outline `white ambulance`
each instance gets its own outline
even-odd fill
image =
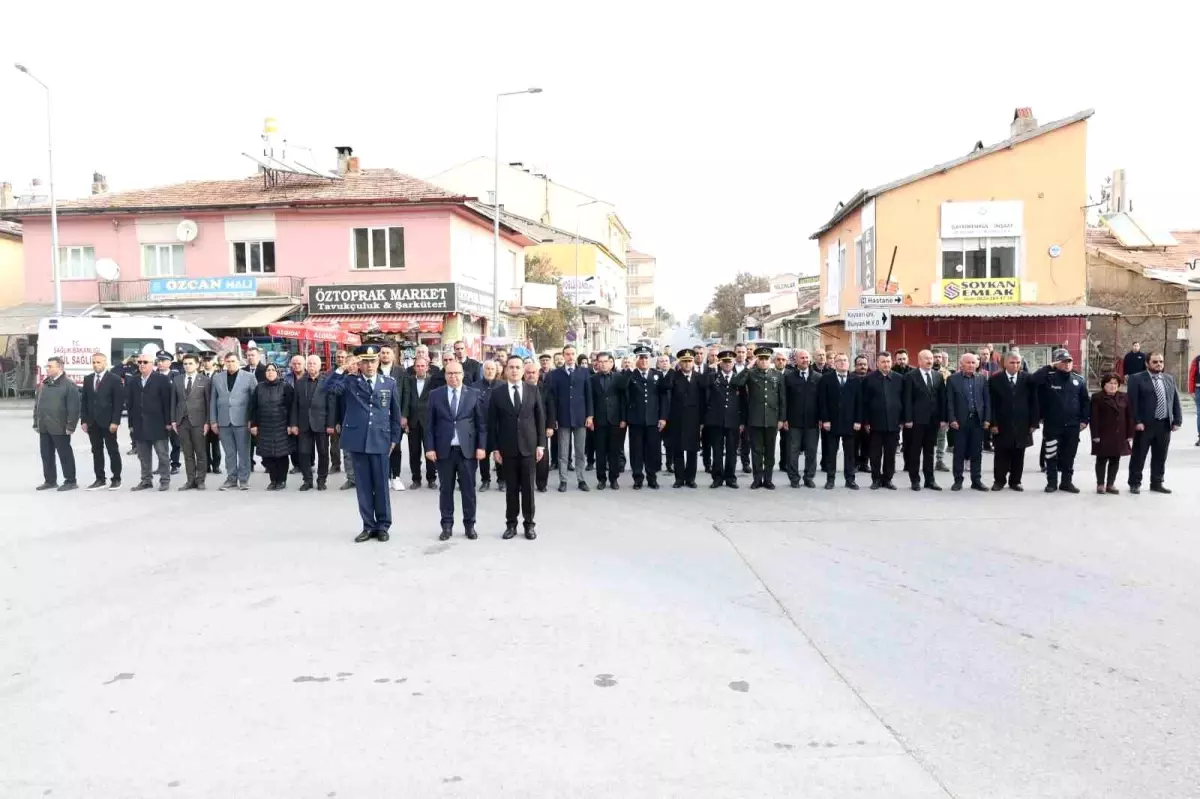
[[[170,317],[115,314],[84,316],[53,316],[40,320],[36,345],[37,380],[40,385],[48,358],[55,355],[63,359],[67,375],[81,385],[85,376],[92,371],[91,359],[94,352],[109,354],[111,368],[119,368],[127,357],[136,356],[149,349],[168,351],[174,355],[181,347],[185,352],[218,351],[219,345],[215,337],[196,325]]]

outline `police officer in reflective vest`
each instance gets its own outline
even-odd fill
[[[387,542],[392,521],[389,487],[389,455],[401,440],[401,415],[398,386],[392,377],[378,374],[379,344],[369,344],[358,347],[355,352],[361,367],[358,374],[331,374],[326,382],[326,389],[330,394],[341,395],[345,405],[341,437],[342,447],[353,460],[358,503],[363,526],[355,541],[361,543],[373,537],[382,542]]]

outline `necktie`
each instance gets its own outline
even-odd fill
[[[839,381],[840,387],[844,388],[845,382],[845,377],[843,376],[839,376]]]
[[[94,391],[98,391],[103,375],[103,373],[96,373],[94,383]]]
[[[800,374],[802,381],[807,381],[807,371],[802,371]]]
[[[932,384],[931,373],[927,371],[925,373],[927,388],[931,393],[932,390]]]
[[[521,408],[520,388],[518,384],[513,384],[512,388],[513,400],[512,398],[514,408],[519,415]]]
[[[192,376],[188,376],[186,380],[185,387],[185,395],[190,393],[192,387],[192,383],[193,379]]]
[[[1165,392],[1162,383],[1161,376],[1155,375],[1153,378],[1154,387],[1156,395],[1156,404],[1155,419],[1165,419],[1167,414]]]
[[[451,394],[451,415],[452,419],[457,419],[457,414],[458,407],[457,390],[452,389]]]

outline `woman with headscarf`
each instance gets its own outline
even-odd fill
[[[1118,391],[1122,378],[1116,373],[1105,373],[1101,379],[1101,390],[1092,395],[1090,428],[1092,439],[1092,454],[1096,457],[1095,466],[1097,483],[1096,494],[1119,494],[1120,490],[1114,487],[1121,457],[1131,455],[1134,432],[1134,421],[1127,395]]]
[[[596,455],[594,433],[594,429],[586,429],[585,442],[586,471],[592,471],[595,466],[595,459]],[[580,354],[577,358],[577,367],[591,373],[589,357],[585,354]]]
[[[296,429],[291,417],[294,389],[280,377],[279,368],[273,362],[266,366],[263,381],[256,387],[250,415],[250,431],[270,480],[267,491],[285,490],[289,464],[289,458],[296,440],[292,434]]]

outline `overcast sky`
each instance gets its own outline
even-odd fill
[[[1138,216],[1173,229],[1200,228],[1197,73],[1200,3],[1127,2],[1115,16],[1100,4],[1071,2],[790,4],[751,1],[710,7],[648,0],[579,4],[556,2],[288,5],[216,2],[184,5],[114,1],[109,3],[8,4],[0,28],[0,177],[21,189],[46,172],[43,90],[7,64],[21,61],[54,89],[59,196],[87,194],[93,169],[108,175],[111,190],[253,173],[253,165],[239,154],[258,147],[263,116],[275,116],[289,141],[310,146],[331,167],[334,144],[351,144],[365,167],[393,167],[421,178],[492,149],[494,94],[539,85],[544,94],[505,100],[501,159],[535,165],[555,180],[615,203],[638,248],[657,255],[660,302],[680,316],[702,309],[716,284],[743,270],[766,274],[817,270],[817,251],[806,239],[856,189],[877,185],[1006,137],[1014,106],[1031,106],[1042,123],[1094,106],[1089,132],[1089,190],[1096,195],[1103,176],[1123,166]]]

